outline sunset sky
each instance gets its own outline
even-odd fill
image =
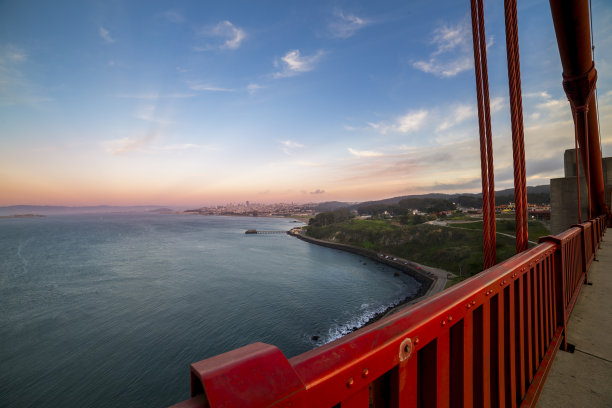
[[[0,2],[0,205],[144,205],[199,206],[241,201],[280,202],[359,201],[430,192],[478,192],[481,186],[469,1],[187,1],[45,1],[7,0]],[[561,86],[561,68],[548,0],[521,0],[518,14],[525,126],[528,185],[548,184],[551,177],[562,177],[563,151],[574,146],[570,108]],[[512,161],[504,29],[503,2],[485,0],[496,188],[512,188]],[[604,157],[612,155],[612,1],[592,0],[602,145]]]

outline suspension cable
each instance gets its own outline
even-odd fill
[[[504,5],[506,36],[506,43],[511,116],[514,174],[516,234],[516,253],[526,250],[528,245],[527,202],[524,137],[520,70],[517,13],[517,5],[516,0],[505,0]]]
[[[484,20],[482,0],[470,0],[476,84],[478,112],[478,119],[480,142],[483,218],[483,246],[484,270],[496,264],[496,253],[495,218],[494,212],[495,206],[493,175],[492,149],[488,83],[488,75],[486,63],[486,42],[484,34]]]

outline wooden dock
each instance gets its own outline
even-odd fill
[[[279,230],[260,230],[250,229],[246,231],[245,230],[245,234],[285,234],[289,231]]]

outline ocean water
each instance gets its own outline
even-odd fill
[[[288,358],[340,337],[355,326],[361,326],[376,313],[417,292],[419,284],[407,275],[395,277],[393,269],[355,255],[303,242],[287,235],[244,235],[245,229],[286,230],[300,224],[288,219],[167,215],[103,214],[11,219],[0,219],[0,407],[163,407],[189,398],[189,364],[257,341],[277,345]]]

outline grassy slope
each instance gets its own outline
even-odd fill
[[[531,241],[537,241],[538,238],[550,234],[549,230],[541,222],[530,220],[528,223],[528,234]],[[515,221],[512,219],[498,219],[496,222],[496,231],[512,235],[515,235]],[[479,222],[457,224],[456,227],[473,229],[482,231],[483,224],[480,220]]]
[[[405,226],[395,225],[385,220],[353,220],[343,223],[335,224],[324,227],[309,227],[308,235],[316,238],[330,240],[391,254],[431,266],[441,268],[464,276],[479,273],[483,269],[482,252],[482,231],[476,230],[462,230],[424,224],[412,226]],[[514,240],[507,237],[499,236],[497,240],[497,250],[498,262],[514,255],[515,247]]]

